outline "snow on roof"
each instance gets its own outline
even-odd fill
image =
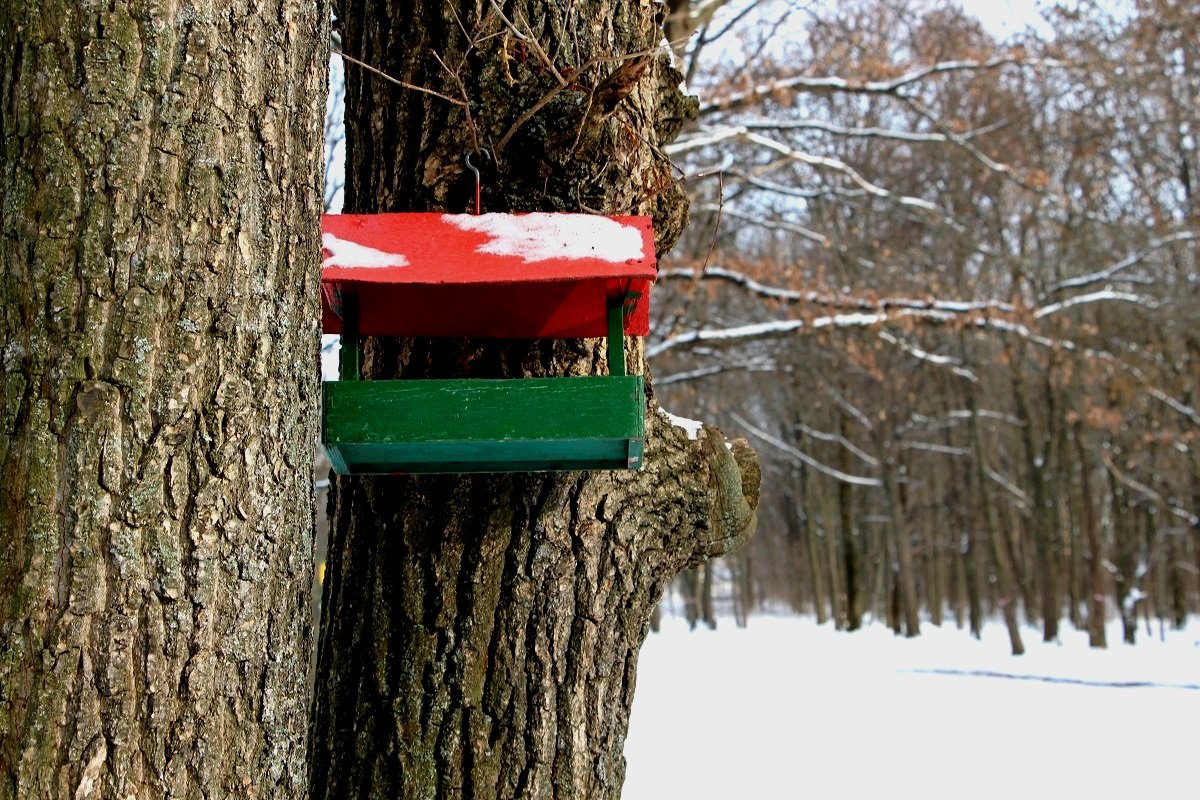
[[[444,221],[462,230],[487,234],[491,238],[476,249],[479,253],[521,257],[526,263],[564,259],[599,259],[615,263],[623,263],[629,260],[642,260],[645,256],[641,231],[635,227],[604,216],[575,214],[535,213],[516,215],[497,213],[489,213],[475,216],[444,215]]]
[[[322,260],[322,268],[336,267],[374,268],[403,267],[408,265],[408,260],[403,254],[387,252],[338,237],[332,233],[323,233],[322,238],[322,248],[330,254]]]
[[[642,287],[630,285],[633,291],[643,291],[645,282],[656,279],[656,264],[652,224],[648,217],[557,213],[458,215],[420,212],[355,215],[327,215],[322,218],[323,282],[338,284],[343,282],[439,285],[523,284],[550,282],[642,281]]]

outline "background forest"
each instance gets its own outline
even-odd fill
[[[662,264],[649,351],[657,397],[674,415],[714,420],[729,435],[749,436],[764,462],[759,532],[737,555],[685,574],[675,587],[691,624],[712,623],[722,602],[741,620],[754,609],[789,609],[852,630],[875,618],[910,636],[948,616],[976,633],[991,614],[1005,619],[1013,652],[1022,652],[1021,624],[1033,623],[1051,640],[1064,622],[1088,630],[1093,647],[1105,645],[1105,617],[1118,614],[1125,640],[1134,641],[1139,615],[1181,626],[1200,601],[1200,281],[1195,110],[1200,92],[1200,14],[1188,0],[1064,4],[1002,41],[956,3],[880,0],[833,3],[677,0],[664,4],[665,28],[699,106],[683,134],[663,152],[691,196],[691,226]],[[337,162],[338,129],[329,126],[330,164]],[[340,204],[336,179],[327,189],[327,205]]]
[[[711,614],[705,587],[725,585],[737,614],[765,605],[795,609],[852,629],[871,616],[914,636],[923,618],[939,624],[947,612],[976,632],[986,615],[1003,613],[1018,651],[1020,621],[1038,622],[1049,640],[1063,621],[1090,629],[1093,645],[1104,645],[1103,615],[1118,611],[1132,641],[1138,613],[1180,624],[1196,608],[1200,550],[1200,285],[1196,113],[1200,82],[1200,15],[1195,2],[1080,3],[1046,12],[1046,24],[999,42],[955,4],[869,2],[729,4],[708,21],[680,48],[692,91],[701,96],[696,123],[668,150],[692,196],[692,224],[684,241],[663,263],[654,336],[648,345],[659,400],[678,415],[717,420],[729,435],[749,435],[765,464],[759,534],[737,556],[683,581],[691,615]]]

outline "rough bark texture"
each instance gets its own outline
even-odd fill
[[[619,796],[624,774],[623,746],[634,687],[637,653],[661,590],[680,569],[734,548],[754,528],[758,463],[743,441],[728,449],[719,432],[708,428],[696,442],[650,412],[646,466],[642,472],[337,480],[313,727],[313,797],[609,798]],[[348,211],[469,210],[474,189],[463,160],[468,151],[482,148],[484,211],[562,210],[654,215],[660,253],[674,242],[686,219],[685,198],[658,146],[674,135],[687,110],[650,1],[410,3],[394,0],[380,3],[348,2],[340,9],[346,51],[397,78],[469,102],[469,109],[352,70],[348,88]],[[590,374],[607,370],[601,342],[375,341],[366,343],[366,372],[377,376]],[[642,371],[641,347],[633,345],[631,365]]]
[[[260,4],[32,2],[0,6],[0,257],[4,264],[0,326],[4,400],[0,423],[0,798],[303,796],[313,467],[318,398],[316,381],[321,123],[326,66],[327,6],[283,0]]]

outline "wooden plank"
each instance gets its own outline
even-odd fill
[[[444,286],[365,284],[325,285],[322,324],[325,333],[342,333],[342,321],[333,301],[343,305],[347,296],[359,297],[359,333],[364,336],[423,336],[509,338],[567,338],[600,337],[607,335],[607,308],[610,298],[622,297],[630,290],[641,294],[626,312],[626,334],[643,336],[649,333],[649,282],[625,281],[618,285],[597,281],[469,286]]]
[[[324,425],[325,444],[350,473],[523,471],[640,468],[644,433],[644,385],[641,376],[591,376],[585,377],[497,380],[414,380],[325,382]]]

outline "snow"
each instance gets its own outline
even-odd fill
[[[687,433],[689,440],[697,440],[700,432],[703,426],[702,422],[682,417],[675,415],[663,408],[659,407],[658,412],[673,426],[684,429]]]
[[[745,630],[721,619],[718,630],[689,632],[681,619],[667,617],[659,634],[650,634],[641,652],[636,693],[626,751],[628,766],[624,800],[685,797],[691,800],[920,797],[924,800],[1014,800],[1018,798],[1086,797],[1090,800],[1197,796],[1195,724],[1200,717],[1200,640],[1195,629],[1167,633],[1165,642],[1141,628],[1137,646],[1123,645],[1117,626],[1109,627],[1109,650],[1090,650],[1085,633],[1065,629],[1061,643],[1043,644],[1037,630],[1024,629],[1027,655],[1012,657],[1003,626],[989,625],[980,641],[949,624],[940,629],[926,623],[919,638],[903,640],[878,624],[847,634],[802,618],[753,617]]]
[[[637,227],[624,224],[608,217],[584,214],[555,214],[541,212],[517,215],[491,213],[474,216],[462,215],[444,215],[444,221],[461,229],[487,234],[491,239],[478,247],[478,252],[496,255],[521,256],[527,262],[569,259],[597,259],[617,263],[645,258],[642,233]]]
[[[322,247],[331,254],[323,260],[322,267],[365,268],[386,268],[407,266],[409,262],[403,254],[390,253],[340,238],[331,233],[324,233],[322,237]]]

